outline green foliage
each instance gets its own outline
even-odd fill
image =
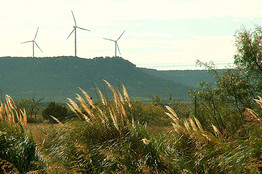
[[[237,55],[235,55],[235,64],[238,66],[234,69],[227,69],[226,71],[218,72],[212,63],[209,64],[198,61],[198,64],[205,66],[215,79],[216,85],[214,88],[209,82],[204,82],[200,83],[200,89],[189,91],[192,97],[196,98],[196,111],[195,115],[202,124],[204,129],[208,131],[214,130],[214,133],[217,137],[212,145],[194,146],[190,161],[194,162],[188,169],[194,173],[200,172],[201,173],[261,173],[261,153],[262,149],[261,128],[261,116],[250,109],[245,109],[246,107],[258,110],[257,105],[254,105],[253,99],[257,95],[261,95],[261,77],[262,73],[261,64],[261,27],[258,27],[254,32],[243,30],[237,33],[236,37]],[[185,141],[196,142],[193,144],[199,144],[199,139],[195,139],[194,141],[190,141],[194,134],[192,133]],[[262,102],[260,96],[258,100],[254,100],[262,107]],[[188,123],[184,122],[184,125],[190,129]],[[175,126],[176,130],[182,126]]]
[[[134,122],[133,108],[124,85],[122,85],[124,98],[118,90],[115,90],[111,84],[105,81],[112,91],[114,100],[112,101],[107,101],[99,89],[98,90],[101,96],[103,106],[97,106],[92,100],[86,92],[81,89],[88,103],[77,93],[77,98],[80,102],[82,109],[72,100],[69,98],[70,104],[68,104],[72,111],[76,113],[82,121],[77,121],[65,124],[60,129],[56,136],[52,139],[52,143],[48,150],[56,161],[58,161],[74,172],[97,173],[105,172],[106,173],[114,172],[133,173],[141,173],[148,172],[153,173],[159,170],[164,171],[169,170],[161,158],[160,153],[153,143],[155,141],[149,137],[145,128],[139,124]]]
[[[227,137],[218,131],[216,127],[212,124],[213,131],[205,130],[200,122],[196,118],[183,119],[179,118],[172,109],[167,107],[170,117],[173,121],[174,133],[168,136],[172,137],[169,146],[171,147],[172,151],[165,153],[172,159],[171,162],[180,169],[180,172],[187,171],[194,173],[257,173],[261,172],[259,166],[261,166],[262,145],[261,147],[262,140],[261,136],[262,130],[262,125],[261,116],[256,115],[251,109],[244,113],[246,122],[242,126],[240,130],[244,132],[245,136],[240,133],[237,135]],[[262,100],[255,101],[262,106]],[[182,164],[178,162],[182,160]],[[175,153],[177,155],[171,155]]]
[[[173,70],[161,71],[153,69],[149,69],[141,68],[141,70],[151,75],[159,77],[164,79],[173,81],[187,86],[188,89],[193,88],[191,89],[196,89],[198,88],[198,84],[202,81],[206,81],[209,82],[214,85],[215,84],[215,80],[213,78],[212,74],[208,73],[208,71],[206,70]],[[224,70],[220,70],[218,71],[222,71]]]
[[[146,103],[141,100],[135,100],[133,101],[132,102],[132,112],[134,115],[134,117],[135,121],[136,121],[143,124],[163,126],[169,124],[169,121],[166,119],[168,118],[163,115],[165,115],[163,107],[160,105],[158,105],[150,103]]]
[[[238,68],[234,69],[228,69],[222,72],[218,72],[215,68],[212,62],[209,64],[198,61],[197,63],[202,66],[205,66],[213,76],[216,83],[216,87],[212,87],[211,83],[203,82],[199,84],[199,90],[191,90],[189,93],[194,100],[196,97],[196,108],[196,115],[198,119],[202,122],[205,127],[211,129],[210,125],[213,124],[218,127],[221,132],[225,132],[234,133],[244,124],[243,116],[243,112],[246,107],[253,108],[254,102],[251,101],[254,97],[254,89],[251,81],[247,74]]]
[[[25,112],[18,111],[16,106],[11,97],[7,96],[7,103],[3,104],[1,102],[0,123],[0,167],[1,165],[0,173],[4,173],[10,170],[10,172],[14,172],[18,171],[22,173],[25,173],[32,170],[36,170],[44,172],[44,162],[39,154],[32,136],[25,131],[24,126],[26,126],[26,116]],[[7,164],[9,167],[5,168]]]
[[[96,86],[103,90],[104,86],[103,79],[114,82],[113,86],[117,86],[117,82],[120,81],[126,85],[131,97],[142,98],[146,98],[150,94],[157,94],[163,97],[167,95],[167,91],[171,91],[176,98],[187,98],[187,91],[190,87],[180,83],[168,80],[155,76],[147,74],[130,62],[118,57],[107,57],[105,58],[101,57],[90,59],[70,57],[48,57],[40,58],[2,57],[0,60],[0,66],[1,72],[0,77],[2,80],[1,87],[2,91],[16,97],[16,101],[22,98],[31,98],[34,96],[44,96],[46,101],[54,101],[62,103],[65,102],[67,97],[73,97],[74,91],[79,87],[85,89],[95,100],[96,92],[95,93]]]
[[[136,125],[136,127],[131,129],[127,127],[123,130],[124,134],[120,136],[117,130],[108,127],[106,128],[101,128],[90,126],[90,124],[83,122],[73,122],[75,123],[66,124],[53,140],[53,145],[49,150],[55,159],[63,164],[73,171],[76,172],[95,173],[99,173],[103,172],[108,173],[112,172],[137,173],[142,173],[146,171],[151,171],[164,170],[162,171],[168,170],[167,167],[160,158],[159,153],[160,153],[152,142],[154,141],[148,135],[144,127],[140,125]],[[145,144],[142,140],[145,139],[150,139],[150,144]]]
[[[132,101],[132,111],[134,115],[134,119],[139,122],[143,124],[146,124],[152,126],[165,126],[170,125],[169,121],[167,116],[165,116],[165,106],[167,105],[171,107],[176,110],[178,114],[182,117],[188,117],[191,113],[192,115],[192,105],[190,102],[184,101],[177,101],[173,99],[171,95],[167,98],[161,97],[158,95],[152,95],[150,96],[151,100],[147,102],[138,99]]]
[[[234,58],[235,58],[235,62],[236,64],[244,69],[248,70],[249,73],[256,74],[260,76],[261,76],[262,70],[262,44],[261,46],[262,40],[262,28],[258,25],[255,30],[251,31],[247,30],[244,28],[236,33],[236,41],[237,53]]]
[[[44,119],[48,120],[52,123],[56,123],[58,122],[51,117],[52,116],[56,118],[60,121],[64,122],[65,120],[70,118],[72,117],[72,113],[68,111],[68,110],[65,106],[58,104],[57,104],[54,102],[50,102],[47,107],[43,110],[42,115]]]
[[[212,63],[209,64],[198,61],[197,63],[201,66],[205,66],[215,79],[216,87],[214,88],[208,83],[200,83],[200,90],[191,91],[190,93],[192,97],[197,97],[197,115],[199,119],[208,125],[211,123],[217,126],[220,131],[227,130],[225,131],[236,132],[244,123],[243,112],[246,107],[254,108],[254,102],[252,102],[255,96],[261,95],[261,88],[262,66],[261,62],[262,58],[261,45],[261,27],[257,27],[255,31],[251,32],[244,29],[241,31],[237,32],[236,37],[237,54],[235,56],[235,64],[238,66],[234,69],[228,69],[222,72],[217,71]],[[212,112],[212,116],[208,115]]]
[[[260,94],[261,76],[260,68],[261,60],[260,56],[261,46],[261,29],[257,28],[255,32],[251,33],[244,30],[237,35],[237,45],[238,53],[235,57],[238,68],[218,71],[211,64],[199,63],[207,68],[211,73],[216,84],[205,82],[200,83],[199,90],[190,90],[195,108],[195,112],[192,104],[174,100],[170,94],[166,99],[158,95],[153,95],[148,103],[138,100],[131,101],[123,84],[123,94],[106,81],[112,93],[112,100],[107,100],[110,96],[105,95],[98,89],[102,101],[94,101],[86,92],[80,88],[85,98],[77,94],[78,103],[69,98],[68,107],[80,118],[56,125],[51,125],[52,130],[47,133],[46,142],[42,143],[42,148],[52,167],[59,166],[62,170],[52,170],[57,173],[196,173],[213,173],[217,174],[224,173],[261,173],[262,141],[262,119],[261,115],[262,103],[261,97],[253,101],[254,95]],[[43,161],[37,151],[36,146],[31,135],[26,133],[24,128],[27,118],[24,111],[17,111],[12,99],[8,96],[6,105],[1,104],[0,111],[0,166],[2,170],[11,171],[19,170],[22,174],[32,170],[44,171],[43,166]],[[46,109],[47,118],[54,120],[48,115],[52,115],[63,121],[68,112],[64,106],[58,105],[53,102]],[[150,133],[144,123],[151,125],[167,125],[165,115],[172,119],[172,130],[169,125],[166,129],[171,131],[157,135]],[[145,84],[139,81],[137,89]],[[73,62],[72,66],[76,72],[78,69]],[[98,58],[94,60],[101,63],[102,59]],[[125,62],[119,63],[124,67]],[[125,72],[123,68],[118,72]]]
[[[6,160],[14,165],[19,171],[23,173],[27,172],[31,170],[43,170],[43,162],[41,158],[38,154],[35,142],[31,136],[27,136],[24,132],[18,132],[17,128],[9,126],[7,127],[6,123],[5,123],[1,121],[0,124],[0,129],[3,130],[3,129],[7,131],[8,132],[2,132],[0,135],[0,159],[2,159]]]
[[[262,28],[258,25],[254,31],[251,31],[244,28],[236,33],[236,41],[237,53],[234,57],[235,61],[235,63],[241,71],[246,74],[247,79],[248,78],[252,85],[252,89],[255,96],[259,95],[260,96],[261,95],[262,85],[262,79],[261,81],[262,73],[262,45],[261,47],[262,39],[261,35],[262,33]]]
[[[17,107],[21,109],[25,109],[28,117],[27,120],[28,118],[28,123],[37,122],[38,122],[39,117],[38,119],[37,116],[38,115],[40,115],[44,108],[45,107],[43,107],[39,105],[40,101],[44,98],[42,98],[36,101],[34,98],[30,99],[26,98],[21,98],[17,103]]]

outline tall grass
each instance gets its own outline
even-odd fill
[[[43,166],[44,164],[37,150],[36,145],[34,141],[32,136],[27,134],[25,130],[27,123],[27,116],[25,110],[19,110],[13,100],[10,96],[6,95],[6,103],[1,102],[0,111],[0,158],[1,164],[0,173],[4,173],[8,171],[13,172],[20,171],[18,172],[25,173],[34,170],[44,172]],[[6,166],[12,166],[7,168],[5,168]]]
[[[69,99],[70,104],[68,104],[68,105],[73,112],[79,116],[79,118],[84,120],[89,124],[92,126],[101,127],[112,127],[112,126],[121,134],[123,133],[124,127],[128,126],[126,127],[134,126],[134,120],[132,114],[130,119],[128,116],[125,108],[129,107],[129,109],[132,109],[131,102],[130,104],[130,99],[123,84],[122,83],[124,98],[119,91],[120,90],[115,90],[111,84],[106,81],[105,81],[110,88],[113,94],[113,102],[109,102],[105,100],[105,98],[100,90],[98,89],[100,95],[104,106],[103,108],[96,106],[91,98],[84,90],[80,88],[86,99],[86,102],[84,98],[82,98],[78,93],[76,99],[80,102],[80,106],[78,106],[76,102],[69,98],[68,101]]]
[[[63,172],[74,173],[238,173],[257,173],[261,172],[262,133],[261,126],[261,116],[251,109],[246,109],[245,115],[245,121],[237,133],[232,136],[220,131],[216,126],[215,122],[209,121],[210,126],[203,126],[202,122],[194,117],[179,117],[171,107],[166,106],[166,114],[171,120],[172,128],[171,132],[152,136],[147,130],[145,126],[140,125],[135,119],[138,117],[130,99],[123,84],[123,94],[117,90],[109,83],[105,81],[112,92],[112,100],[106,100],[101,91],[97,89],[101,98],[101,102],[94,102],[92,99],[84,90],[80,89],[84,98],[80,94],[76,94],[76,101],[69,99],[68,107],[80,118],[64,124],[60,122],[58,130],[49,138],[50,142],[45,143],[45,147],[48,151],[52,162],[58,166],[65,166]],[[255,101],[262,107],[262,98]]]
[[[0,119],[8,122],[12,124],[13,123],[17,123],[21,125],[21,129],[22,128],[27,125],[27,117],[25,109],[21,110],[22,109],[18,110],[18,107],[17,109],[16,105],[12,98],[8,95],[6,95],[6,103],[1,102],[0,109]]]
[[[113,98],[112,100],[106,100],[102,92],[98,89],[103,105],[99,107],[84,90],[80,89],[84,97],[78,94],[77,95],[76,99],[78,103],[71,99],[68,99],[69,101],[68,105],[71,109],[80,119],[75,121],[64,124],[63,126],[54,138],[49,149],[54,160],[63,164],[70,171],[78,173],[156,173],[159,171],[167,171],[169,170],[165,162],[161,157],[161,153],[154,142],[155,142],[148,134],[145,127],[135,122],[132,110],[132,104],[125,87],[122,83],[123,95],[109,83],[106,80],[105,82],[111,90]]]
[[[176,152],[175,156],[170,155],[173,160],[173,164],[179,166],[181,172],[186,171],[194,173],[260,173],[262,165],[261,161],[262,151],[262,126],[261,117],[252,110],[248,108],[245,113],[246,121],[239,131],[239,136],[231,137],[227,137],[223,134],[211,123],[210,127],[212,127],[213,131],[204,130],[202,125],[195,117],[180,119],[172,108],[167,107],[168,112],[166,114],[171,118],[173,127],[173,140],[170,145],[172,150]],[[260,97],[256,101],[262,109],[262,100]],[[176,162],[181,160],[182,158],[183,164]]]

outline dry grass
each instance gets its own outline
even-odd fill
[[[159,126],[153,125],[155,126],[149,125],[151,126],[147,126],[146,128],[149,133],[153,135],[158,135],[163,133],[164,135],[164,133],[173,131],[173,126]]]
[[[113,101],[115,102],[111,102],[107,101],[101,91],[98,89],[102,102],[105,107],[103,108],[96,106],[91,98],[84,90],[80,88],[85,97],[85,99],[78,94],[75,95],[77,95],[76,99],[80,102],[80,106],[74,101],[68,97],[69,103],[67,104],[72,111],[81,119],[86,121],[88,123],[93,126],[102,126],[106,125],[108,126],[112,124],[112,122],[114,126],[121,134],[121,127],[124,126],[131,126],[131,124],[134,126],[134,121],[133,117],[129,118],[128,117],[126,111],[126,107],[132,108],[129,96],[124,85],[122,83],[124,98],[122,95],[119,90],[115,90],[113,86],[108,82],[104,80],[111,90],[113,94]],[[130,119],[131,121],[132,123],[130,123]]]
[[[18,109],[18,108],[13,100],[10,96],[6,95],[6,102],[1,102],[0,109],[0,142],[1,140],[0,147],[1,145],[0,152],[0,173],[38,173],[44,172],[44,162],[40,156],[39,151],[37,150],[35,142],[31,134],[27,129],[28,124],[27,123],[27,117],[25,109]]]
[[[0,118],[7,121],[11,123],[18,123],[23,127],[27,125],[27,117],[25,109],[21,110],[21,109],[19,110],[12,98],[8,95],[5,96],[6,100],[6,103],[1,102],[0,109]]]
[[[250,117],[245,119],[248,119],[250,121],[259,121],[257,122],[262,123],[262,120],[258,114],[254,111],[252,109],[246,108],[246,117]],[[254,99],[254,100],[261,108],[262,110],[262,98],[260,97],[257,98],[259,99]]]
[[[166,113],[172,120],[171,124],[173,125],[173,131],[179,135],[183,134],[188,136],[193,137],[204,142],[207,141],[212,141],[216,139],[216,137],[220,137],[220,139],[222,135],[216,127],[212,124],[213,132],[215,136],[213,136],[213,134],[207,131],[204,131],[202,126],[198,119],[194,117],[181,120],[177,115],[173,109],[167,106],[166,107],[169,112],[166,112]]]
[[[60,125],[47,123],[28,123],[26,127],[26,128],[33,136],[35,142],[40,146],[42,146],[48,139],[51,131],[52,132],[57,131],[59,129]]]

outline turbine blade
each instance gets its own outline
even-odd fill
[[[75,17],[73,11],[71,10],[72,15],[74,20],[75,26],[77,26]]]
[[[90,30],[83,28],[79,27],[75,27],[77,28],[88,31],[90,31]]]
[[[34,40],[36,39],[38,33],[39,27],[38,27],[35,35]]]
[[[39,46],[36,42],[34,42],[36,45],[41,51],[42,52],[43,52]]]
[[[119,37],[116,41],[118,41],[122,36],[125,32],[125,30]]]
[[[116,41],[111,39],[105,38],[102,39],[107,40],[115,42]]]
[[[116,43],[117,49],[120,55],[121,55],[120,49],[117,42]]]
[[[26,42],[21,42],[21,44],[32,42],[34,41],[24,41]]]
[[[75,30],[75,27],[67,38],[68,39],[72,34]]]

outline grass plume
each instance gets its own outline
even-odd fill
[[[122,83],[123,91],[125,97],[123,98],[122,94],[117,90],[108,82],[104,79],[105,82],[109,87],[113,94],[113,103],[106,100],[104,96],[101,91],[97,88],[98,91],[100,95],[102,102],[106,107],[101,108],[103,107],[96,106],[94,102],[90,96],[82,89],[80,88],[81,92],[83,93],[86,98],[86,100],[78,94],[75,95],[77,95],[76,99],[80,102],[80,106],[74,101],[73,100],[69,98],[69,103],[67,104],[73,112],[77,114],[79,118],[86,120],[87,122],[93,126],[102,126],[107,123],[107,126],[114,125],[114,126],[121,134],[121,127],[126,126],[130,126],[130,121],[131,119],[133,123],[133,116],[130,117],[132,118],[128,118],[125,107],[127,107],[125,106],[131,107],[131,103],[127,93],[126,89]]]
[[[5,96],[6,100],[6,103],[1,102],[0,111],[0,118],[7,121],[11,123],[18,123],[22,125],[24,128],[27,124],[27,115],[25,109],[22,110],[22,109],[19,110],[12,98],[8,95]]]

